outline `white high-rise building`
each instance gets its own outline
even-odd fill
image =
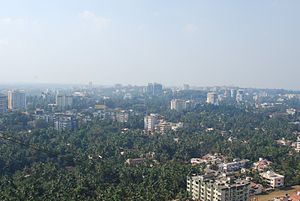
[[[207,101],[205,101],[209,104],[218,105],[218,95],[217,94],[213,92],[209,92],[208,94],[207,92]]]
[[[8,109],[14,111],[25,111],[26,109],[26,95],[24,91],[16,90],[12,90],[14,91],[8,91]]]

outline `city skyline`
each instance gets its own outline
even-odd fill
[[[0,62],[1,70],[0,83],[62,83],[85,84],[91,81],[96,84],[111,85],[117,83],[139,85],[144,85],[150,82],[156,82],[171,86],[182,86],[183,82],[194,86],[230,86],[270,88],[300,89],[300,82],[297,75],[300,71],[298,58],[300,43],[299,36],[300,26],[298,9],[300,5],[299,1],[278,1],[274,0],[245,2],[235,1],[216,3],[209,1],[191,1],[185,4],[179,1],[108,1],[82,0],[41,2],[33,0],[25,1],[4,1],[0,9]]]

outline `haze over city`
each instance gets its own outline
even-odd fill
[[[32,0],[0,0],[0,201],[20,200],[69,201],[300,201],[300,26],[300,0],[253,0],[249,1],[233,0],[222,1],[202,0]]]
[[[122,1],[85,0],[47,1],[30,0],[26,1],[14,0],[6,1],[2,0],[0,10],[0,65],[1,69],[0,78],[0,83],[87,83],[91,81],[97,84],[145,84],[149,82],[157,82],[167,85],[181,85],[185,83],[202,86],[217,85],[230,85],[247,87],[300,89],[299,73],[300,31],[299,1],[281,1],[277,0],[231,1],[222,2],[193,0],[189,1],[170,0],[164,1],[128,0]]]

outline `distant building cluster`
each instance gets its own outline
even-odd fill
[[[162,95],[163,93],[163,88],[161,84],[155,83],[148,83],[148,85],[146,89],[146,93],[151,96],[155,96]]]
[[[26,111],[26,96],[24,91],[16,90],[12,90],[14,91],[8,91],[8,109],[12,111]]]
[[[113,88],[104,88],[96,89],[91,82],[86,88],[79,88],[75,90],[68,90],[56,89],[43,91],[40,96],[29,96],[22,90],[4,90],[0,95],[0,114],[8,112],[23,112],[19,115],[27,115],[26,120],[27,125],[23,127],[29,131],[33,128],[45,128],[50,127],[58,132],[72,132],[89,122],[98,123],[100,119],[110,123],[114,121],[119,122],[118,132],[123,135],[129,134],[132,129],[145,129],[141,134],[163,134],[169,131],[177,131],[184,127],[182,122],[169,122],[166,117],[162,116],[163,112],[171,118],[189,120],[189,118],[184,118],[182,114],[195,111],[203,116],[207,115],[206,110],[211,111],[209,105],[217,106],[222,104],[230,106],[218,109],[230,109],[232,105],[237,105],[239,109],[249,112],[253,110],[270,118],[285,118],[295,131],[292,136],[273,140],[279,146],[288,146],[290,155],[300,153],[299,110],[295,100],[300,101],[300,95],[295,92],[288,91],[287,94],[271,90],[249,89],[243,89],[235,87],[221,87],[191,88],[186,84],[180,87],[164,88],[160,83],[150,83],[146,86],[123,86],[119,83]],[[259,194],[266,191],[284,187],[286,179],[282,169],[272,169],[277,166],[268,158],[260,158],[253,163],[247,159],[233,158],[217,153],[191,158],[192,171],[199,172],[196,174],[190,173],[186,179],[187,184],[186,189],[192,200],[211,201],[243,201],[249,200],[249,196]],[[228,125],[224,119],[228,116],[224,115],[210,122],[203,121],[201,116],[198,123],[191,131],[196,130],[204,134],[203,136],[220,135],[226,144],[240,143],[247,145],[252,144],[251,139],[238,136],[243,130],[232,129],[231,121]],[[127,166],[138,166],[147,165],[152,166],[160,163],[154,159],[155,153],[144,153],[137,155],[131,153],[137,148],[120,147],[122,156]],[[267,133],[269,128],[264,127],[255,123],[254,133]],[[164,111],[160,114],[156,113],[148,113],[148,111],[156,111],[150,108],[154,105],[159,109],[169,108],[173,111]],[[183,139],[177,135],[172,136],[174,143],[181,143]],[[292,196],[287,195],[273,200],[288,201]],[[145,103],[152,102],[150,107]],[[181,162],[186,163],[185,157]],[[187,121],[185,127],[190,126]],[[3,120],[8,116],[4,115]],[[98,158],[103,158],[99,154]],[[91,160],[92,156],[88,156]]]
[[[76,129],[77,127],[77,121],[76,117],[72,115],[62,114],[56,114],[54,120],[54,126],[55,130],[56,130],[60,132],[65,131],[72,131]]]
[[[160,133],[164,133],[168,130],[172,130],[176,131],[178,128],[182,128],[183,127],[183,123],[174,123],[165,121],[165,120],[161,115],[155,114],[151,114],[144,117],[144,128],[145,132],[152,133],[156,133],[154,132]]]
[[[19,90],[11,90],[7,92],[7,95],[1,94],[0,95],[0,113],[5,113],[8,111],[18,111],[22,112],[26,111],[26,96],[25,91]]]
[[[128,122],[129,118],[134,116],[138,115],[138,113],[133,111],[134,110],[123,110],[119,108],[114,109],[110,109],[108,108],[104,105],[96,105],[95,107],[97,111],[93,112],[93,117],[99,118],[102,119],[110,119],[114,121],[117,121],[121,123],[125,123]]]
[[[284,186],[284,175],[281,175],[273,171],[271,167],[272,162],[262,158],[259,158],[258,162],[253,163],[252,170],[258,174],[262,181],[264,181],[268,188],[265,189],[262,184],[252,182],[252,178],[247,176],[247,172],[250,172],[249,160],[245,159],[234,159],[228,163],[228,158],[220,154],[216,153],[214,154],[207,154],[200,158],[192,158],[191,160],[192,166],[201,165],[205,167],[204,174],[200,175],[187,176],[187,190],[190,196],[194,200],[219,200],[223,201],[232,200],[248,200],[250,195],[254,195],[259,194],[268,189],[280,188]],[[236,193],[238,185],[240,190]]]
[[[218,105],[225,101],[235,102],[237,103],[241,103],[245,102],[245,94],[244,90],[240,89],[230,89],[226,88],[222,91],[225,93],[223,93],[219,91],[212,91],[207,93],[206,103],[209,104],[214,105]]]
[[[208,154],[200,158],[193,158],[191,159],[191,163],[194,165],[202,164],[209,165],[213,165],[217,167],[219,172],[227,173],[239,171],[246,166],[249,162],[249,160],[245,159],[233,159],[233,161],[231,162],[226,162],[226,157],[216,153],[217,154]]]
[[[296,135],[296,141],[288,140],[287,140],[284,138],[277,140],[276,139],[277,144],[284,146],[288,146],[292,148],[297,152],[300,152],[300,133],[298,132],[293,133]]]
[[[43,109],[36,109],[34,114],[33,116],[35,121],[33,123],[32,121],[32,126],[36,127],[38,123],[39,122],[43,122],[45,125],[53,127],[56,130],[60,132],[65,131],[71,131],[75,130],[78,126],[78,114],[72,113],[73,112],[57,113],[49,114],[45,113]]]
[[[194,165],[202,164],[209,165],[217,165],[223,163],[225,161],[225,157],[220,154],[216,153],[214,154],[207,154],[204,156],[200,158],[192,158],[191,160],[191,164]]]

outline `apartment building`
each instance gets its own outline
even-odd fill
[[[284,176],[276,173],[272,171],[266,171],[268,172],[264,172],[259,175],[268,183],[270,187],[274,188],[283,187],[284,185]]]
[[[14,90],[12,91],[8,91],[8,109],[12,111],[25,111],[26,109],[26,95],[24,91],[18,90]]]
[[[193,176],[187,176],[187,190],[192,200],[205,201],[249,201],[249,196],[250,184],[247,180],[232,178],[234,177],[228,177],[223,175],[219,175],[215,173],[211,173],[209,174]]]

